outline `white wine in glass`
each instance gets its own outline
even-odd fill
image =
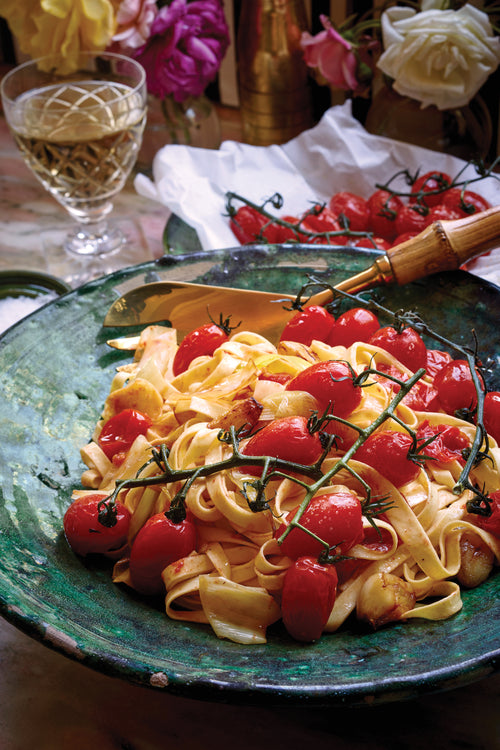
[[[146,89],[144,68],[131,58],[111,53],[81,53],[78,68],[64,75],[59,72],[60,67],[55,57],[43,58],[20,65],[4,77],[1,88],[3,106],[7,121],[25,161],[45,187],[78,223],[77,229],[66,237],[64,246],[67,251],[82,256],[101,256],[118,251],[125,240],[120,230],[108,226],[107,217],[112,210],[112,199],[123,187],[135,163],[141,144],[146,118]]]

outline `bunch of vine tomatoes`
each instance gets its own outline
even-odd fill
[[[230,218],[230,226],[235,236],[242,245],[265,241],[272,244],[292,242],[375,248],[384,251],[417,235],[434,221],[458,219],[491,208],[490,203],[478,193],[457,185],[449,175],[443,172],[429,171],[412,181],[409,193],[397,193],[388,189],[378,188],[367,198],[348,191],[336,192],[325,205],[316,204],[299,216],[284,215],[274,220],[254,206],[246,204],[239,207]]]

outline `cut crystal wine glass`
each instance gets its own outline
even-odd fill
[[[1,94],[6,119],[24,160],[44,186],[77,222],[77,228],[66,237],[64,247],[68,252],[81,256],[101,256],[118,252],[125,241],[121,230],[108,224],[107,219],[113,208],[112,199],[123,187],[135,163],[140,147],[146,119],[147,100],[144,69],[134,60],[125,56],[111,53],[81,53],[77,67],[63,73],[67,66],[54,55],[22,64],[8,73],[2,81]]]

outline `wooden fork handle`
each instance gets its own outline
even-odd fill
[[[396,283],[402,285],[423,277],[439,272],[458,269],[466,262],[483,253],[500,246],[500,205],[486,211],[468,216],[458,220],[442,220],[433,223],[417,236],[386,251]]]

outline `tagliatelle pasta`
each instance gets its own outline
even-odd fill
[[[117,495],[131,515],[127,541],[114,565],[113,580],[133,587],[129,558],[137,535],[152,516],[167,511],[180,495],[196,531],[196,546],[187,555],[166,565],[162,572],[167,617],[174,619],[211,625],[216,635],[240,643],[266,643],[266,629],[281,618],[281,595],[285,577],[293,561],[281,549],[279,530],[287,516],[302,503],[311,485],[319,481],[317,494],[347,492],[360,499],[364,537],[339,558],[337,596],[323,630],[333,633],[353,614],[377,627],[396,619],[445,619],[462,608],[461,584],[465,542],[475,545],[485,557],[487,572],[500,561],[500,538],[479,527],[466,507],[472,491],[454,492],[464,464],[459,458],[447,461],[423,460],[414,478],[398,487],[379,470],[352,457],[341,463],[357,436],[387,414],[374,431],[416,432],[425,424],[438,431],[444,427],[459,428],[461,439],[473,445],[475,425],[439,411],[417,411],[405,397],[391,407],[396,391],[382,374],[391,367],[405,381],[414,374],[387,351],[360,341],[347,348],[313,340],[310,346],[290,341],[275,345],[253,331],[236,332],[210,356],[199,356],[183,373],[173,376],[172,363],[177,348],[176,331],[153,325],[143,331],[133,362],[118,369],[91,442],[80,451],[88,469],[81,475],[84,488],[77,496],[93,493],[111,494],[124,480],[162,478],[160,448],[166,452],[173,479],[156,483],[125,483]],[[237,462],[220,470],[195,471],[230,461],[235,447],[228,437],[228,426],[234,423],[240,451],[260,427],[288,417],[321,415],[323,407],[312,394],[287,387],[286,382],[315,363],[333,360],[347,363],[355,378],[370,369],[360,388],[359,405],[342,421],[330,420],[327,433],[337,432],[315,474],[282,469],[263,484],[260,507],[251,506],[258,489],[258,474]],[[108,457],[98,443],[103,423],[127,409],[136,409],[148,417],[150,427],[117,457]],[[471,468],[470,481],[487,493],[500,490],[500,448],[490,435],[488,457]],[[373,518],[365,502],[367,493],[382,505]],[[252,431],[237,435],[251,413]],[[424,374],[421,388],[432,388],[432,379]]]

